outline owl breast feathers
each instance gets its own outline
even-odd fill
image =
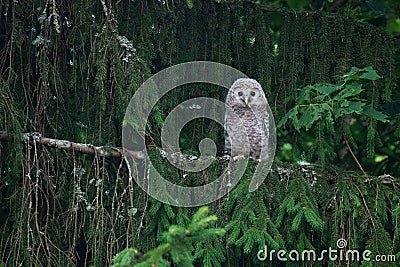
[[[241,78],[234,82],[229,91],[226,100],[227,109],[225,115],[225,122],[224,126],[225,134],[225,150],[234,158],[252,158],[258,160],[266,159],[267,153],[267,147],[269,135],[269,115],[267,109],[268,105],[267,100],[260,84],[255,79]]]

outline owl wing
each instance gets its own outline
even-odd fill
[[[266,112],[264,117],[263,118],[263,123],[262,121],[264,130],[264,132],[267,140],[269,137],[269,130],[270,126],[269,121],[269,116],[268,112]]]
[[[225,115],[224,128],[225,145],[224,147],[225,153],[226,151],[229,155],[231,152],[231,139],[229,135],[232,131],[231,126],[231,120],[229,120],[228,114]]]
[[[262,142],[262,148],[260,158],[265,160],[268,154],[268,144],[270,136],[270,123],[269,116],[268,112],[265,112],[263,115],[261,123],[263,125],[261,125],[263,133]]]

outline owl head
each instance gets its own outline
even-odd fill
[[[236,105],[243,106],[252,107],[260,105],[265,105],[266,100],[265,95],[260,84],[256,80],[247,78],[240,78],[233,83],[229,91],[227,98],[227,102],[231,105]]]

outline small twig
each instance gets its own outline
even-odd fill
[[[368,179],[368,176],[359,162],[357,158],[353,152],[350,146],[346,137],[345,133],[343,133],[343,137],[347,147],[350,153],[358,166],[358,167],[361,171],[366,179],[367,177]]]

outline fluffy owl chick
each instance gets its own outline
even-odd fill
[[[234,159],[241,158],[245,158],[249,157],[258,160],[265,159],[267,146],[269,135],[269,116],[267,110],[267,101],[261,86],[256,80],[247,78],[240,78],[234,82],[229,90],[226,100],[226,104],[230,107],[225,114],[225,149]]]

